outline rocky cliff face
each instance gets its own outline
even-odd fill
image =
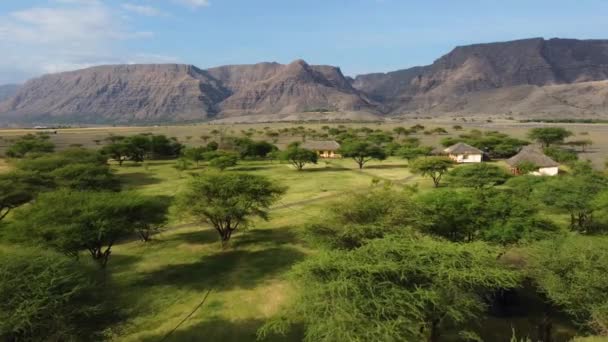
[[[608,40],[534,39],[456,47],[431,65],[385,73],[361,75],[353,79],[345,77],[338,67],[310,65],[300,59],[286,65],[275,63],[225,66],[203,70],[190,65],[129,65],[103,66],[70,72],[48,75],[29,81],[7,100],[0,103],[0,120],[24,122],[135,123],[197,121],[211,119],[224,119],[251,116],[266,120],[292,118],[291,113],[301,113],[296,119],[319,118],[313,111],[334,111],[332,118],[364,113],[395,115],[416,113],[435,114],[499,114],[512,113],[518,116],[595,116],[608,117]]]
[[[215,104],[229,96],[229,91],[204,71],[190,65],[171,65],[129,65],[103,66],[70,72],[48,75],[29,81],[9,100],[0,105],[0,111],[8,112],[14,119],[31,120],[96,122],[110,122],[123,123],[143,121],[153,122],[170,121],[203,120],[216,112]]]
[[[320,109],[342,111],[366,109],[374,111],[374,106],[346,80],[338,68],[326,66],[311,66],[302,61],[296,61],[288,65],[273,63],[263,63],[254,65],[230,66],[202,70],[190,65],[129,65],[103,66],[70,72],[48,75],[27,82],[12,98],[0,104],[0,112],[6,113],[3,118],[14,121],[112,123],[199,121],[222,115],[250,113],[287,113]]]
[[[412,68],[385,74],[375,74],[358,76],[353,83],[354,87],[385,103],[393,113],[418,111],[451,112],[471,109],[471,101],[478,97],[473,95],[488,92],[503,92],[503,97],[512,98],[511,93],[524,86],[534,86],[539,87],[605,80],[608,79],[608,41],[600,40],[582,40],[559,39],[544,40],[539,38],[500,43],[482,44],[458,47],[429,66]]]
[[[312,66],[299,59],[288,65],[266,64],[247,67],[228,67],[211,70],[211,74],[221,71],[221,75],[225,77],[225,84],[233,91],[232,95],[220,104],[221,111],[225,115],[248,113],[289,113],[311,111],[320,109],[336,111],[343,111],[374,110],[375,105],[361,93],[353,88],[348,80],[344,77],[339,68],[328,66]]]

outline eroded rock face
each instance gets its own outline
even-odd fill
[[[320,109],[335,110],[375,110],[375,105],[351,85],[338,68],[327,66],[312,66],[301,60],[288,64],[264,63],[252,65],[228,66],[202,70],[190,65],[167,64],[163,65],[123,65],[94,67],[87,69],[44,76],[27,82],[14,96],[0,105],[0,112],[8,113],[8,118],[21,121],[61,121],[114,123],[198,121],[221,115],[252,113],[287,113]]]
[[[362,75],[352,78],[346,78],[338,67],[310,65],[300,59],[289,64],[267,63],[225,66],[203,70],[190,65],[126,65],[104,66],[44,76],[28,82],[0,104],[0,120],[23,122],[129,123],[179,122],[252,115],[259,115],[266,120],[292,113],[307,113],[313,111],[332,111],[347,118],[348,114],[361,112],[389,115],[416,113],[438,114],[459,112],[488,114],[514,112],[521,115],[566,116],[577,115],[608,116],[607,82],[608,76],[608,41],[536,38],[500,43],[480,44],[458,47],[429,65],[385,73]]]
[[[10,113],[15,117],[27,118],[45,117],[51,121],[55,119],[71,119],[92,122],[176,121],[197,120],[205,119],[216,112],[215,104],[228,96],[229,92],[216,80],[200,69],[187,65],[165,64],[167,65],[124,65],[95,67],[87,69],[44,76],[27,82],[13,98],[3,104],[5,111]]]
[[[508,98],[515,89],[524,86],[538,86],[538,87],[604,80],[608,79],[608,40],[583,40],[534,38],[509,42],[471,45],[456,48],[436,61],[430,66],[407,69],[385,74],[359,75],[353,82],[354,87],[371,95],[374,99],[383,101],[391,112],[415,111],[417,110],[456,111],[469,109],[465,101],[457,101],[458,98],[463,100],[471,94],[504,89],[504,97]]]

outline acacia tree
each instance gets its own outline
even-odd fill
[[[410,163],[411,161],[420,157],[426,156],[432,151],[432,147],[420,146],[414,146],[408,145],[410,146],[404,146],[398,149],[396,152],[397,155],[405,159]]]
[[[451,159],[444,157],[434,156],[429,157],[419,158],[412,163],[410,168],[413,173],[431,177],[433,181],[435,187],[439,187],[441,180],[443,176],[449,169],[454,163]]]
[[[545,182],[536,190],[536,194],[541,201],[547,205],[566,212],[570,214],[571,222],[571,229],[584,233],[593,233],[595,228],[593,214],[595,209],[594,202],[599,193],[608,188],[608,180],[603,176],[594,172],[570,175],[552,179]]]
[[[102,268],[107,265],[113,245],[119,240],[132,234],[137,226],[157,223],[158,216],[145,215],[141,213],[150,212],[150,205],[154,211],[159,208],[135,194],[107,192],[81,192],[64,190],[41,194],[31,206],[15,212],[15,222],[12,228],[12,236],[24,242],[36,242],[48,246],[68,255],[77,257],[81,251],[88,251],[90,255]]]
[[[10,157],[17,158],[22,158],[31,153],[49,153],[54,151],[55,145],[49,141],[49,136],[45,134],[28,134],[17,139],[6,151],[6,155]]]
[[[490,186],[499,185],[504,183],[509,179],[509,174],[502,168],[498,166],[485,163],[476,163],[478,164],[465,165],[452,169],[447,175],[447,180],[449,185],[479,189]]]
[[[34,198],[37,193],[53,186],[53,181],[48,177],[35,173],[18,171],[18,172],[5,173],[0,175],[0,221],[6,217],[12,210],[29,202]]]
[[[530,248],[527,263],[527,273],[541,292],[546,296],[547,300],[561,308],[573,318],[576,322],[597,333],[608,335],[608,271],[608,239],[604,237],[592,237],[571,235],[553,240],[542,241]],[[540,330],[544,332],[541,341],[548,341],[547,337],[551,336],[551,322],[548,314],[545,314],[542,326]]]
[[[360,169],[364,168],[364,164],[373,159],[382,160],[386,159],[387,156],[385,151],[379,146],[375,144],[365,141],[351,140],[343,143],[338,152],[338,153],[344,157],[352,158],[356,162]]]
[[[316,164],[318,160],[318,156],[315,152],[301,147],[297,144],[292,144],[281,154],[281,159],[285,160],[289,162],[299,171],[303,169],[305,165],[311,163]]]
[[[235,231],[247,224],[249,219],[256,216],[267,220],[269,207],[285,192],[285,188],[274,183],[265,177],[256,175],[236,173],[210,173],[195,178],[191,181],[187,189],[181,196],[181,205],[184,211],[204,222],[210,223],[217,230],[223,244],[227,243]]]
[[[294,325],[303,325],[305,329],[305,341],[440,341],[445,327],[461,326],[470,321],[480,318],[485,308],[484,297],[489,292],[518,286],[519,274],[498,263],[496,250],[483,243],[457,244],[437,240],[427,237],[388,236],[370,242],[355,250],[322,252],[297,265],[292,272],[293,283],[300,289],[293,305],[265,325],[259,332],[262,337],[271,332],[285,333]]]
[[[0,339],[4,341],[71,341],[102,340],[104,326],[112,321],[113,313],[109,310],[107,292],[95,276],[95,272],[85,265],[65,256],[40,249],[21,248],[10,248],[5,246],[0,251]]]
[[[534,128],[528,132],[528,137],[541,143],[543,147],[548,147],[555,144],[559,144],[563,143],[566,138],[572,135],[572,132],[565,129],[561,127],[543,127],[539,128]]]

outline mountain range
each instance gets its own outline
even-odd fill
[[[506,42],[459,46],[430,65],[389,72],[345,77],[338,67],[308,64],[300,59],[289,64],[267,63],[225,66],[201,70],[193,65],[163,64],[98,66],[86,69],[47,75],[31,80],[20,86],[0,87],[0,121],[4,123],[107,123],[118,124],[202,121],[207,120],[261,121],[317,119],[321,118],[352,119],[426,115],[506,115],[520,118],[561,117],[608,118],[608,40],[543,39],[535,38]]]

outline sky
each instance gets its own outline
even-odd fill
[[[100,64],[143,63],[180,63],[193,64],[201,68],[230,64],[248,64],[266,61],[285,63],[302,58],[312,64],[338,65],[346,75],[388,71],[429,64],[458,45],[538,37],[553,38],[608,39],[608,1],[600,0],[305,0],[0,0],[0,84],[19,83],[42,74],[72,70]]]

